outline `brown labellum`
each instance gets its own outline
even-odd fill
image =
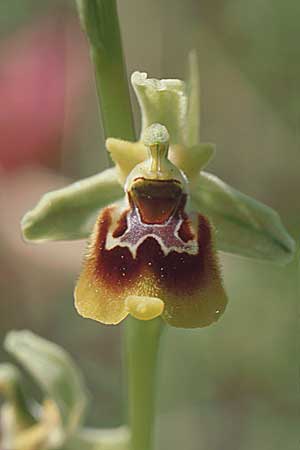
[[[82,314],[105,323],[117,323],[127,315],[125,300],[129,295],[159,297],[165,304],[163,316],[172,326],[187,327],[199,327],[207,325],[216,320],[225,309],[226,297],[223,287],[213,242],[213,230],[208,220],[202,215],[187,215],[184,210],[187,196],[176,188],[176,195],[172,196],[170,186],[164,189],[164,183],[160,181],[158,190],[158,183],[151,182],[151,193],[156,193],[152,203],[141,184],[130,197],[130,209],[120,210],[115,206],[109,207],[102,211],[95,228],[88,255],[86,259],[84,271],[80,278],[76,292],[77,306]],[[150,222],[151,217],[155,218]]]

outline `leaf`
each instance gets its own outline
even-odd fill
[[[78,426],[82,418],[85,408],[87,400],[86,390],[82,380],[81,375],[68,354],[60,347],[28,331],[12,331],[7,335],[4,345],[6,350],[16,358],[23,367],[27,370],[44,393],[45,397],[53,401],[58,408],[61,418],[63,429],[66,436],[68,436],[74,432]]]
[[[123,196],[124,192],[118,182],[115,168],[111,168],[91,177],[76,182],[64,188],[50,192],[44,195],[33,210],[28,212],[24,217],[21,225],[24,238],[29,241],[68,240],[80,239],[88,237],[96,220],[98,213],[101,208]]]
[[[269,207],[259,202],[231,187],[215,176],[202,172],[191,188],[191,197],[193,203],[201,213],[208,216],[216,227],[217,233],[217,248],[222,251],[248,257],[284,264],[288,262],[292,259],[295,249],[295,244],[293,240],[285,229],[278,214]]]

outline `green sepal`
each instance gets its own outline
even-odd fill
[[[130,445],[130,436],[129,429],[124,426],[119,428],[111,429],[102,429],[102,430],[87,428],[82,429],[60,450],[130,450],[129,443]]]
[[[202,172],[194,182],[191,188],[191,197],[193,206],[197,208],[199,212],[207,216],[212,222],[216,228],[216,242],[218,250],[243,256],[283,264],[290,262],[295,252],[295,243],[284,227],[277,212],[259,202],[231,187],[215,176],[207,173]]]
[[[67,353],[60,347],[28,331],[13,331],[7,334],[4,344],[5,349],[29,372],[33,379],[44,393],[45,399],[51,399],[57,407],[60,414],[61,422],[65,438],[73,434],[81,422],[85,409],[87,401],[87,393],[80,373]]]
[[[191,51],[189,57],[189,70],[187,82],[177,79],[154,79],[148,78],[147,73],[138,72],[134,72],[131,77],[131,82],[137,97],[141,112],[142,121],[141,136],[147,127],[155,123],[159,123],[167,128],[170,135],[170,144],[175,145],[179,144],[185,147],[191,147],[199,144],[200,109],[199,90],[199,74],[197,56],[195,51]]]
[[[185,144],[185,139],[184,133],[185,131],[185,123],[187,108],[187,98],[185,90],[185,84],[182,80],[174,79],[163,79],[161,80],[148,78],[146,73],[136,72],[131,75],[131,82],[137,97],[141,109],[142,123],[141,136],[147,128],[154,123],[159,123],[167,128],[170,135],[170,140],[171,144]]]
[[[101,208],[123,196],[124,192],[117,179],[116,168],[111,168],[91,177],[78,181],[64,188],[45,194],[38,203],[35,208],[27,213],[22,220],[21,226],[24,238],[28,241],[69,240],[82,239],[88,237],[92,229],[98,213]]]

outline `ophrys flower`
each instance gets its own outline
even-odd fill
[[[213,229],[207,218],[195,212],[188,213],[188,182],[185,176],[168,158],[169,137],[166,128],[158,124],[154,124],[145,130],[143,139],[149,153],[148,158],[133,169],[126,180],[125,187],[126,197],[123,202],[105,208],[101,212],[94,229],[87,258],[75,292],[77,308],[82,315],[107,323],[118,323],[130,313],[140,319],[151,319],[161,314],[168,323],[175,326],[190,327],[205,326],[216,320],[225,308],[226,298],[222,285],[213,239]]]
[[[71,239],[87,237],[93,231],[85,264],[76,289],[76,305],[82,314],[105,323],[118,323],[129,313],[140,319],[151,319],[161,314],[169,324],[184,327],[205,326],[217,319],[224,310],[226,302],[215,249],[281,263],[289,262],[294,250],[294,243],[284,228],[276,212],[232,188],[214,176],[202,171],[214,153],[213,145],[199,143],[198,127],[199,123],[197,71],[193,60],[189,83],[178,80],[152,80],[142,73],[133,73],[132,82],[142,110],[142,139],[135,143],[112,138],[107,140],[107,147],[116,166],[90,178],[76,183],[64,189],[46,194],[34,210],[28,213],[23,220],[24,237],[29,240]],[[214,245],[214,229],[216,229],[216,240]],[[165,127],[169,130],[169,139]]]

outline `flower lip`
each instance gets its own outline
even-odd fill
[[[76,307],[81,314],[107,324],[120,323],[129,313],[142,320],[149,319],[159,314],[171,325],[181,327],[201,327],[216,321],[224,310],[227,300],[222,284],[219,268],[213,245],[213,230],[206,217],[198,215],[182,217],[179,221],[174,215],[167,223],[160,225],[150,225],[141,223],[135,209],[127,212],[126,231],[115,239],[113,235],[117,219],[122,211],[116,205],[104,209],[96,224],[86,262],[75,291]],[[163,304],[153,300],[157,298],[161,299]],[[186,227],[180,232],[179,225]]]

